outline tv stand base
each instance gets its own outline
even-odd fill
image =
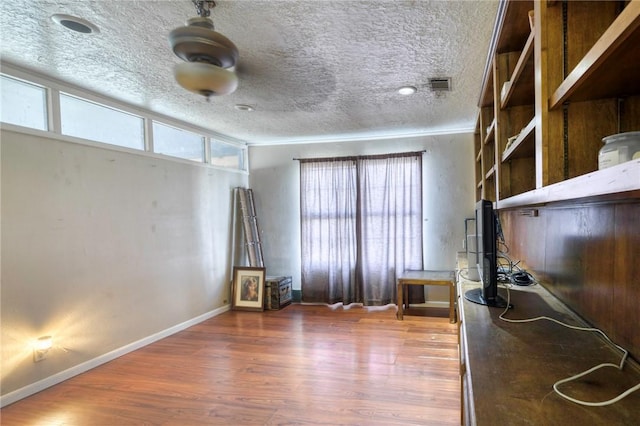
[[[467,291],[464,295],[465,299],[475,303],[491,307],[502,308],[507,308],[507,301],[498,294],[495,299],[491,300],[484,298],[482,292],[482,288],[476,288]],[[513,305],[509,304],[509,308],[513,308]]]

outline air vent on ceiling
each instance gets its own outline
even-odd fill
[[[430,78],[429,81],[429,87],[431,91],[450,91],[451,89],[451,78]]]

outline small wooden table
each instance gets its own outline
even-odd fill
[[[413,270],[406,270],[397,278],[397,307],[398,305],[397,318],[403,320],[403,314],[404,304],[408,308],[409,304],[408,299],[408,293],[404,298],[404,286],[409,285],[437,285],[449,287],[449,315],[450,323],[456,323],[455,302],[455,271],[449,271]]]

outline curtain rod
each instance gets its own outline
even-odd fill
[[[293,158],[293,161],[307,162],[311,162],[334,161],[352,161],[364,159],[382,159],[386,158],[407,157],[420,155],[426,152],[426,149],[421,151],[398,153],[371,155],[352,156],[336,157],[307,158]]]

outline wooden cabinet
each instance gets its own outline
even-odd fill
[[[475,139],[477,199],[483,198],[495,201],[497,209],[545,202],[552,184],[554,197],[558,200],[613,194],[640,189],[640,160],[615,166],[615,171],[608,170],[598,171],[598,153],[602,145],[602,138],[617,133],[640,130],[640,4],[640,0],[622,1],[504,1],[500,4],[480,98]],[[574,188],[588,186],[576,193]]]

